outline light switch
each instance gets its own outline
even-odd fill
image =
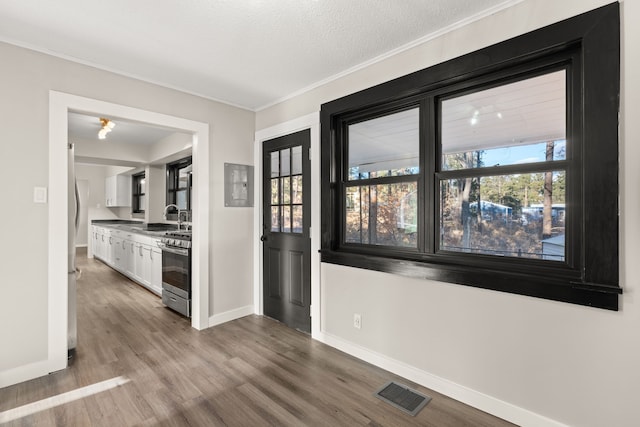
[[[34,187],[34,191],[33,195],[34,203],[47,203],[47,188],[45,187]]]

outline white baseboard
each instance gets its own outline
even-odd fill
[[[329,333],[321,332],[316,339],[360,359],[433,390],[478,409],[521,426],[552,427],[567,427],[566,425],[546,417],[477,391],[432,374],[345,340]]]
[[[6,387],[12,385],[47,375],[51,372],[49,360],[43,360],[0,372],[0,388]]]
[[[236,309],[213,315],[209,319],[209,327],[215,326],[230,321],[253,314],[254,314],[254,305],[250,305],[242,307]]]

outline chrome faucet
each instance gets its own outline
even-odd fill
[[[178,229],[180,230],[182,229],[182,225],[181,214],[182,212],[180,208],[175,204],[168,204],[164,209],[163,216],[166,220],[168,211],[169,208],[173,207],[178,210],[177,211],[177,215]]]

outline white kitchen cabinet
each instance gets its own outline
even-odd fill
[[[151,288],[156,294],[161,294],[162,290],[162,251],[157,245],[151,248]]]
[[[141,284],[150,289],[152,288],[151,283],[152,261],[152,249],[149,244],[143,243],[138,240],[136,243],[136,247],[134,263],[135,263],[134,272],[134,278]]]
[[[126,259],[125,260],[126,255],[124,247],[124,240],[120,237],[115,236],[111,236],[110,240],[112,241],[111,247],[113,251],[113,256],[112,260],[114,268],[124,273],[125,269]]]
[[[102,227],[95,227],[95,232],[94,239],[95,243],[94,248],[94,256],[108,263],[109,256],[108,249],[108,238],[110,237],[106,229]]]
[[[98,227],[92,225],[91,230],[92,230],[91,235],[91,247],[94,258],[100,258],[98,252],[97,254],[98,248]]]
[[[97,226],[92,226],[92,237],[94,256],[100,259],[108,265],[157,294],[161,296],[162,288],[162,253],[158,246],[159,239],[149,236]]]
[[[124,274],[132,278],[135,276],[135,262],[136,244],[134,240],[132,234],[127,234],[124,239],[125,260],[125,267]]]
[[[111,235],[110,230],[106,230],[105,234],[106,248],[105,260],[109,265],[113,265],[114,264],[115,256],[115,247],[113,243],[113,238]]]
[[[134,260],[133,258],[134,266],[134,279],[140,283],[144,284],[143,273],[144,275],[144,262],[143,245],[137,241],[135,241]]]
[[[105,205],[108,207],[131,207],[131,176],[121,175],[106,177],[105,184]]]

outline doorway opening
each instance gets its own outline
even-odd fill
[[[209,128],[208,124],[144,110],[54,91],[50,91],[49,130],[50,149],[49,154],[49,213],[48,318],[48,373],[67,367],[68,289],[67,280],[68,216],[68,115],[70,111],[93,115],[97,114],[124,118],[130,121],[164,127],[192,135],[193,180],[194,184],[192,201],[193,215],[191,221],[195,230],[192,243],[192,286],[193,298],[191,326],[199,330],[209,326],[209,195],[208,189],[209,175]]]
[[[317,112],[258,131],[255,135],[254,156],[254,163],[256,170],[254,177],[255,189],[263,189],[263,146],[266,141],[306,130],[310,132],[310,147],[309,151],[310,165],[310,228],[309,232],[311,248],[310,257],[311,287],[310,307],[311,325],[311,337],[318,340],[323,340],[321,328],[320,259],[318,250],[320,246],[320,148],[320,129],[319,114]],[[255,191],[254,227],[255,232],[254,241],[254,309],[257,314],[265,314],[264,272],[265,268],[263,254],[264,245],[260,238],[265,226],[270,227],[270,221],[265,221],[263,191]]]

